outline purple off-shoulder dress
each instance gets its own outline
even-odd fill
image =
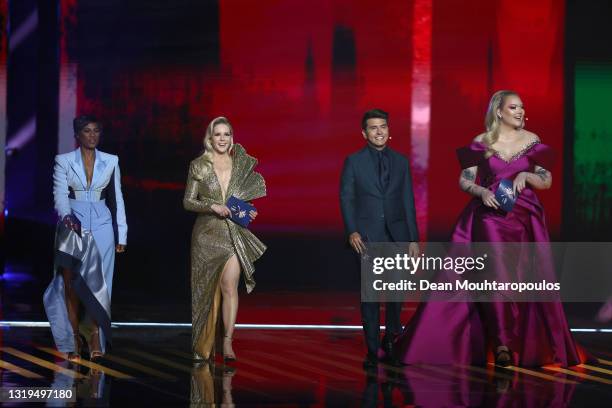
[[[487,363],[488,350],[503,344],[511,348],[514,365],[535,367],[550,364],[569,366],[581,363],[580,355],[569,330],[562,306],[559,302],[502,303],[440,302],[420,303],[415,314],[395,343],[395,353],[404,364],[459,364],[482,365]],[[461,214],[452,235],[452,242],[549,242],[549,237],[545,222],[544,210],[533,189],[528,186],[519,195],[512,211],[507,214],[486,207],[480,199],[473,198]],[[477,166],[480,184],[494,192],[502,179],[513,179],[522,171],[533,172],[536,165],[550,170],[555,155],[548,145],[537,142],[530,144],[507,162],[497,154],[485,159],[486,146],[478,141],[457,150],[462,169]]]

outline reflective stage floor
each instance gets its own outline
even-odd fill
[[[227,367],[218,359],[216,364],[193,364],[190,352],[191,332],[189,326],[128,326],[118,323],[113,329],[113,348],[100,364],[92,364],[85,358],[76,364],[66,361],[63,354],[57,353],[48,327],[16,327],[5,323],[11,321],[29,321],[45,323],[46,317],[42,305],[42,294],[48,282],[49,275],[14,266],[6,269],[0,282],[0,387],[53,387],[57,389],[74,389],[77,397],[76,406],[207,406],[211,405],[307,407],[314,406],[433,406],[547,407],[552,406],[612,406],[612,332],[574,332],[575,339],[600,360],[594,363],[569,369],[546,367],[537,369],[482,367],[413,366],[397,368],[380,364],[377,370],[365,371],[362,367],[365,350],[360,324],[359,290],[339,291],[266,289],[264,285],[251,295],[241,295],[234,345],[238,361]],[[186,280],[173,283],[179,289],[169,290],[166,284],[157,288],[151,283],[141,291],[127,273],[118,276],[119,283],[113,297],[113,322],[190,322],[190,291]],[[281,329],[245,328],[248,323],[266,324],[299,324],[303,329]],[[586,311],[583,319],[573,318],[571,324],[573,328],[596,327]],[[405,304],[401,322],[407,322],[414,310],[414,304]],[[20,402],[4,405],[22,407],[27,404]],[[304,329],[306,324],[317,328]]]
[[[578,341],[599,358],[597,363],[566,369],[551,366],[535,369],[489,367],[409,366],[397,368],[380,364],[377,370],[366,371],[362,368],[363,342],[360,330],[287,330],[241,329],[236,332],[234,343],[238,361],[226,366],[218,357],[216,364],[193,364],[190,357],[190,327],[115,327],[113,349],[98,365],[84,358],[78,363],[69,363],[61,353],[56,352],[48,328],[2,327],[0,344],[1,387],[52,387],[58,389],[74,388],[78,406],[205,406],[213,403],[241,406],[449,406],[609,406],[612,402],[612,333],[574,333]],[[25,406],[22,402],[4,406]]]

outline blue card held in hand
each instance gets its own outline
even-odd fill
[[[251,221],[249,214],[250,211],[256,211],[255,207],[248,203],[233,196],[230,196],[227,201],[227,206],[230,210],[231,214],[230,219],[236,223],[246,228]]]
[[[516,201],[517,197],[514,193],[513,188],[513,182],[507,179],[502,179],[499,185],[495,194],[495,198],[499,203],[502,209],[507,212],[511,212]]]

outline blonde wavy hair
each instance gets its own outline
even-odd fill
[[[220,124],[224,124],[228,126],[231,132],[230,145],[228,149],[228,154],[231,154],[234,146],[233,135],[234,134],[232,125],[226,117],[221,116],[212,120],[207,127],[203,141],[204,148],[204,152],[201,156],[207,164],[212,165],[212,154],[213,156],[212,138],[214,130],[214,127]]]
[[[518,96],[517,92],[510,90],[499,90],[492,95],[489,103],[484,122],[486,130],[482,137],[482,142],[488,147],[484,157],[489,158],[496,152],[490,147],[495,143],[496,143],[499,137],[499,131],[501,119],[497,114],[497,111],[502,109],[506,98],[512,95]]]

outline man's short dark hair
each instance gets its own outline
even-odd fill
[[[370,119],[376,118],[383,119],[388,123],[388,118],[389,114],[386,112],[380,109],[373,109],[364,113],[361,124],[363,130],[366,130],[367,126],[367,121]]]
[[[95,123],[99,126],[101,127],[101,124],[95,116],[85,114],[87,115],[81,115],[77,117],[73,120],[73,128],[75,136],[76,137],[82,129],[86,127],[87,125],[91,123]]]

